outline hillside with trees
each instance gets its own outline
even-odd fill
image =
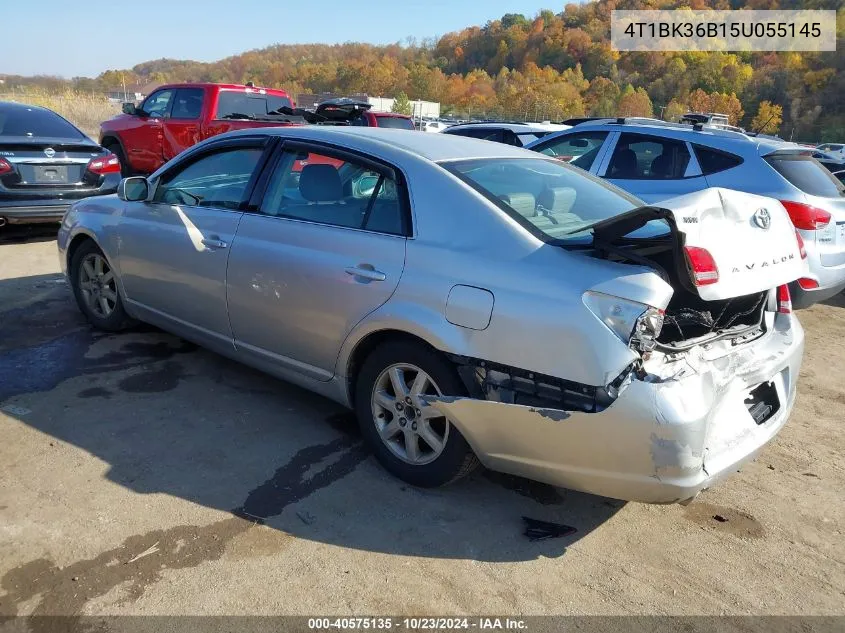
[[[845,140],[845,55],[841,54],[845,29],[845,0],[601,0],[578,5],[569,3],[559,14],[546,9],[533,16],[506,14],[502,18],[433,39],[383,46],[355,43],[335,45],[277,45],[209,63],[164,59],[142,63],[129,70],[109,70],[96,79],[74,79],[73,87],[84,90],[115,88],[123,83],[175,81],[254,82],[259,85],[285,88],[293,94],[306,92],[365,93],[376,96],[397,96],[442,102],[445,111],[467,116],[559,120],[573,116],[653,116],[671,119],[688,110],[727,112],[732,123],[805,140]],[[610,12],[614,9],[735,8],[775,9],[813,8],[837,10],[837,53],[733,53],[711,52],[656,53],[620,53],[610,49]]]

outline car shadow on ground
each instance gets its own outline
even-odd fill
[[[427,557],[506,561],[562,556],[570,544],[587,535],[611,518],[625,503],[481,470],[452,486],[434,490],[414,488],[388,475],[364,449],[353,415],[332,402],[207,351],[148,326],[117,335],[92,331],[77,311],[71,293],[57,274],[0,281],[0,406],[3,412],[59,441],[76,446],[108,464],[106,478],[136,493],[170,495],[302,538],[368,551]],[[578,532],[561,538],[533,542],[523,535],[523,516],[573,526]]]
[[[51,241],[56,239],[58,230],[58,223],[49,223],[47,224],[19,225],[6,225],[0,228],[0,244],[9,243],[30,243]]]
[[[841,292],[821,302],[822,304],[827,305],[834,307],[845,308],[845,292]]]

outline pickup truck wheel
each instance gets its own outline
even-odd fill
[[[103,147],[119,158],[121,170],[121,176],[125,178],[131,176],[132,172],[122,148],[120,144],[115,142],[111,142],[104,145]]]
[[[100,248],[91,240],[86,240],[74,253],[69,267],[70,281],[77,304],[90,323],[96,328],[107,331],[119,331],[131,326],[134,322],[125,312],[118,287],[116,274]]]
[[[465,439],[451,421],[421,399],[427,395],[463,395],[465,390],[453,366],[435,351],[410,342],[394,342],[381,345],[372,352],[362,366],[356,381],[356,414],[364,438],[378,460],[392,474],[414,486],[435,487],[450,483],[472,472],[479,463]]]

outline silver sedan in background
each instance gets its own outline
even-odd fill
[[[522,149],[457,136],[374,129],[312,127],[251,130],[219,136],[191,148],[149,177],[123,180],[118,195],[76,203],[63,220],[58,242],[60,259],[81,310],[95,327],[115,331],[143,320],[354,408],[366,442],[387,470],[411,484],[436,487],[468,474],[479,461],[489,468],[612,497],[650,502],[687,501],[755,455],[784,425],[793,404],[803,348],[803,332],[791,309],[787,284],[806,274],[805,255],[785,210],[773,200],[715,189],[681,199],[672,210],[652,207],[579,169]]]

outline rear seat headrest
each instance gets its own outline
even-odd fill
[[[308,164],[302,168],[299,181],[299,189],[302,197],[311,202],[325,202],[343,200],[343,189],[340,175],[334,166],[327,164]]]

